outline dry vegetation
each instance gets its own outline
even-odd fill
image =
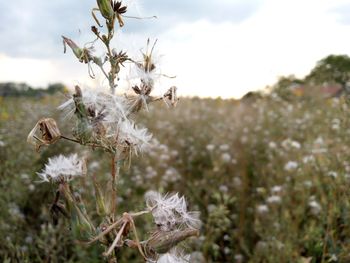
[[[188,241],[182,247],[192,253],[192,262],[350,262],[349,191],[350,178],[349,109],[346,99],[299,98],[288,102],[273,95],[249,103],[218,100],[183,99],[175,110],[169,110],[163,105],[150,105],[150,114],[139,115],[137,120],[157,135],[150,150],[141,156],[133,158],[130,170],[124,170],[118,185],[118,211],[139,211],[144,207],[144,194],[150,190],[160,190],[164,193],[179,192],[187,197],[192,209],[201,211],[202,226],[200,238]],[[39,155],[24,141],[34,122],[47,115],[61,119],[52,106],[57,106],[63,101],[49,96],[39,100],[29,99],[2,99],[0,110],[0,158],[1,162],[0,171],[0,257],[7,262],[100,262],[102,249],[98,244],[88,248],[73,241],[66,219],[60,219],[54,227],[49,211],[55,191],[54,185],[38,183],[37,171],[41,170],[49,157],[62,153],[83,152],[87,148],[66,142],[43,148]],[[101,182],[107,182],[109,177],[109,161],[101,157],[103,153],[97,149],[92,153],[85,153],[88,159],[89,177],[96,175]],[[85,185],[75,189],[83,198],[94,193],[90,178],[82,178],[72,184]],[[120,256],[122,262],[139,262],[134,250],[124,250]],[[136,226],[142,226],[141,236],[153,229],[147,217],[135,220]],[[68,123],[66,127],[61,127],[62,134],[71,130]],[[85,204],[93,212],[95,202]]]

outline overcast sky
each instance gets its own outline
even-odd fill
[[[129,15],[146,16],[157,15],[157,19],[145,20],[125,19],[125,26],[118,34],[114,45],[119,49],[127,50],[131,55],[139,55],[139,49],[145,46],[147,38],[158,39],[156,47],[163,74],[176,75],[176,79],[165,79],[159,83],[159,90],[165,90],[170,85],[178,86],[180,95],[188,95],[232,97],[238,98],[251,90],[263,89],[266,85],[273,84],[278,76],[293,74],[301,78],[308,73],[317,61],[330,54],[350,54],[350,0],[176,0],[154,0],[130,1]],[[63,55],[62,34],[82,45],[94,38],[89,29],[93,22],[90,11],[95,5],[95,0],[16,0],[10,1],[0,0],[0,81],[22,81],[34,86],[43,86],[55,82],[63,82],[70,87],[78,83],[85,85],[107,85],[106,81],[101,77],[93,81],[89,79],[86,65],[77,63],[70,51]]]

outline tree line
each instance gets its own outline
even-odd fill
[[[64,92],[65,88],[65,86],[61,83],[56,83],[50,84],[45,88],[35,88],[25,83],[5,82],[7,83],[0,83],[0,96],[3,97],[41,97],[46,95],[50,95],[59,92]]]

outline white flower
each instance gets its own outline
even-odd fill
[[[264,214],[270,211],[269,210],[269,209],[267,205],[258,205],[257,208],[257,212],[260,214]]]
[[[167,195],[162,196],[159,192],[150,191],[145,194],[146,203],[149,209],[151,209],[154,220],[157,226],[163,231],[168,231],[172,230],[186,226],[190,228],[197,229],[200,227],[201,222],[199,219],[199,212],[187,212],[187,205],[184,197],[179,197],[179,194]]]
[[[338,173],[334,171],[329,171],[327,175],[334,178],[338,177]]]
[[[283,148],[287,149],[296,148],[294,149],[299,149],[301,148],[301,144],[299,142],[295,141],[292,140],[288,138],[289,139],[284,140],[281,144]]]
[[[225,162],[227,163],[231,161],[231,155],[227,153],[223,153],[221,156],[221,159]]]
[[[84,175],[86,172],[86,166],[84,161],[78,158],[77,154],[73,154],[67,157],[61,155],[50,158],[44,169],[39,173],[37,173],[43,182],[54,182],[65,181],[67,182],[71,180],[75,177]]]
[[[280,204],[281,202],[282,201],[280,196],[276,195],[271,195],[273,196],[268,197],[266,201],[267,203],[272,204]]]
[[[286,171],[290,171],[294,170],[298,168],[298,163],[294,161],[289,161],[285,164],[284,168]]]
[[[179,249],[175,248],[174,248],[169,251],[169,252],[165,254],[161,254],[157,260],[156,261],[148,260],[147,263],[186,263],[190,262],[190,255],[184,255],[183,252],[177,250]]]
[[[275,186],[274,185],[271,189],[271,192],[274,194],[276,194],[282,191],[283,189],[283,187],[278,185]]]
[[[189,262],[190,256],[181,256],[171,253],[167,253],[162,255],[161,255],[157,261],[157,263],[187,263]]]
[[[209,151],[213,151],[215,147],[216,146],[212,144],[208,144],[206,147],[207,150]]]
[[[322,209],[320,205],[317,201],[313,200],[310,200],[308,204],[311,210],[311,213],[314,215],[316,215],[320,213]]]
[[[150,144],[150,141],[152,137],[153,136],[147,132],[149,131],[145,128],[140,129],[136,127],[134,123],[133,122],[128,120],[123,120],[119,125],[119,135],[118,133],[119,140],[122,144],[126,143],[134,148],[135,152],[137,153],[138,151],[142,152],[148,148]]]
[[[274,149],[278,146],[277,145],[275,142],[271,141],[272,142],[269,142],[268,146],[270,147],[268,148]]]
[[[228,151],[229,149],[229,145],[227,144],[224,144],[220,145],[219,149],[222,151]]]
[[[307,155],[309,156],[304,156],[303,159],[303,163],[308,164],[306,163],[314,162],[315,161],[315,157],[312,155]]]

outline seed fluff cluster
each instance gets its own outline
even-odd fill
[[[162,196],[159,192],[150,191],[145,194],[146,203],[149,209],[151,209],[154,220],[158,228],[162,231],[170,231],[186,227],[194,229],[200,229],[201,222],[199,219],[199,212],[191,212],[187,211],[187,206],[186,201],[184,197],[179,197],[178,193],[170,195],[169,194]]]
[[[86,175],[86,165],[84,160],[78,158],[77,154],[73,154],[69,156],[58,155],[52,158],[49,158],[48,162],[43,170],[39,173],[36,174],[41,178],[42,182],[67,182],[71,181],[74,177]]]

